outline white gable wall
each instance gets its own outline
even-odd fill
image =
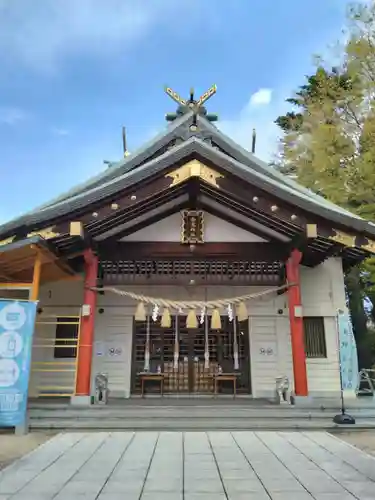
[[[262,242],[267,241],[258,236],[242,229],[205,211],[204,218],[204,242]],[[181,222],[182,218],[181,213],[176,213],[124,238],[120,241],[160,241],[177,242],[181,241]]]

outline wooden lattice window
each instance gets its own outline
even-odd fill
[[[304,324],[304,328],[305,350],[307,358],[327,358],[326,338],[325,336],[324,317],[304,317],[303,320]]]
[[[55,335],[54,357],[55,359],[70,358],[76,358],[77,354],[77,347],[79,324],[78,319],[70,317],[58,317],[57,320]]]

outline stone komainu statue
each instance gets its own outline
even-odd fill
[[[276,378],[276,392],[277,402],[280,404],[291,404],[291,397],[289,380],[287,376],[281,376]]]
[[[109,391],[108,386],[108,377],[106,374],[102,373],[98,373],[95,377],[95,403],[103,404],[107,404],[108,400]]]

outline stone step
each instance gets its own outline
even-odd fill
[[[31,418],[36,419],[51,418],[76,419],[87,419],[87,420],[107,418],[115,419],[162,418],[180,419],[188,417],[190,418],[241,419],[248,419],[269,420],[281,418],[286,419],[317,420],[331,418],[338,413],[338,410],[334,411],[330,410],[322,411],[316,410],[312,411],[289,406],[288,410],[284,410],[280,407],[272,407],[268,409],[261,409],[234,407],[184,407],[129,407],[115,408],[110,406],[74,407],[70,407],[63,408],[33,408],[29,409],[29,414]],[[349,413],[356,418],[375,419],[375,411],[366,410],[353,410]]]
[[[189,431],[193,430],[197,431],[224,430],[300,430],[341,430],[350,429],[351,431],[369,429],[375,429],[375,421],[359,420],[354,426],[338,426],[329,418],[322,420],[280,419],[258,420],[255,419],[250,421],[246,418],[233,420],[228,418],[182,418],[176,419],[170,418],[150,419],[146,418],[132,419],[125,419],[121,420],[108,418],[104,419],[58,419],[52,418],[36,419],[30,418],[30,428],[35,430],[40,429],[73,430],[128,430]]]

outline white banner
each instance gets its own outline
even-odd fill
[[[337,318],[340,356],[342,388],[345,391],[355,391],[358,384],[358,362],[357,349],[350,317],[348,313],[349,312],[339,311]]]

